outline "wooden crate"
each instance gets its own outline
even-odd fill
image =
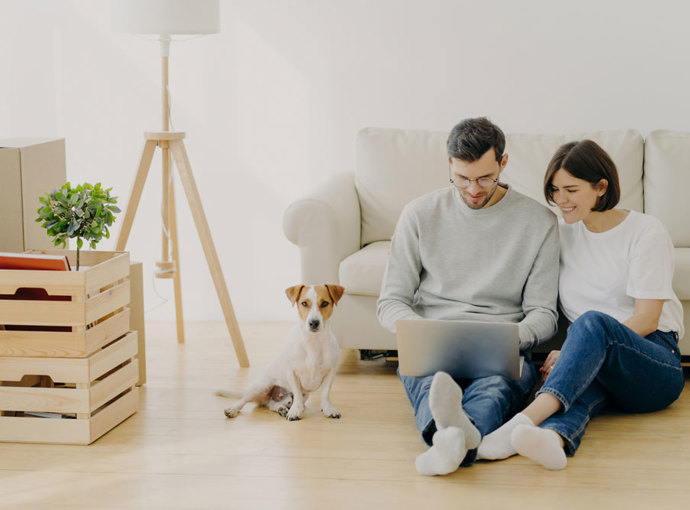
[[[86,444],[91,443],[136,412],[138,405],[138,389],[137,333],[130,332],[87,358],[78,359],[60,358],[0,357],[0,442],[24,442]]]
[[[129,331],[130,311],[129,253],[123,252],[85,251],[80,254],[81,269],[77,271],[0,270],[0,356],[41,357],[60,357],[71,358],[88,356]],[[72,268],[76,268],[76,251],[41,251],[33,253],[46,253],[67,254]]]

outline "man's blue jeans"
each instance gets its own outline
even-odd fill
[[[514,381],[501,376],[493,376],[470,380],[455,380],[463,389],[462,405],[465,412],[483,436],[493,431],[524,406],[536,382],[536,371],[531,361],[525,357],[520,381]],[[422,436],[423,441],[432,446],[432,437],[437,430],[429,407],[429,391],[433,376],[420,377],[404,376],[398,373],[414,411],[416,425]],[[464,466],[471,465],[476,458],[476,449],[469,451],[462,464]]]
[[[684,377],[680,362],[681,356],[677,344],[677,335],[672,332],[656,331],[645,337],[639,335],[612,317],[600,312],[590,311],[579,317],[570,327],[559,357],[549,376],[537,394],[548,393],[557,398],[563,405],[563,410],[544,421],[540,427],[556,431],[564,440],[566,453],[571,457],[579,446],[589,421],[608,403],[625,412],[638,413],[657,411],[668,406],[678,398],[684,386]]]

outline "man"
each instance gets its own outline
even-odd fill
[[[400,376],[414,410],[416,423],[423,440],[432,447],[417,458],[416,467],[421,474],[436,475],[454,472],[460,464],[471,465],[477,457],[476,449],[482,437],[496,429],[523,405],[536,381],[536,371],[529,358],[532,346],[551,337],[556,332],[559,248],[556,216],[545,207],[498,181],[508,161],[503,132],[485,117],[463,120],[451,130],[447,144],[452,186],[429,193],[409,203],[402,212],[392,239],[391,250],[378,303],[378,317],[381,324],[394,333],[399,319],[423,319],[478,320],[519,323],[520,350],[525,356],[521,379],[515,382],[499,375],[457,382],[444,372],[426,377]]]

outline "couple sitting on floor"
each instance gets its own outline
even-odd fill
[[[588,422],[608,404],[633,414],[663,409],[676,400],[685,386],[678,341],[683,334],[683,309],[672,288],[673,265],[672,242],[662,223],[654,217],[629,210],[615,209],[621,193],[616,166],[603,149],[590,139],[566,144],[557,149],[546,170],[543,189],[547,201],[560,207],[562,221],[546,208],[498,181],[508,161],[503,132],[485,118],[466,119],[452,129],[447,144],[452,186],[422,196],[406,206],[396,226],[378,305],[379,322],[393,332],[399,319],[490,319],[519,323],[520,351],[525,357],[521,379],[514,381],[498,376],[456,381],[443,371],[427,377],[400,376],[414,410],[416,425],[429,449],[416,458],[417,471],[425,475],[448,474],[479,459],[502,459],[519,453],[551,469],[561,469],[578,448]],[[536,369],[529,359],[531,348],[555,335],[557,325],[556,299],[571,325],[561,351],[551,351],[540,371],[543,383],[533,402],[521,411],[537,380]]]

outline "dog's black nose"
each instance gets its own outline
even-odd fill
[[[311,331],[315,331],[318,330],[320,323],[321,322],[317,319],[312,319],[308,321],[309,328]]]

